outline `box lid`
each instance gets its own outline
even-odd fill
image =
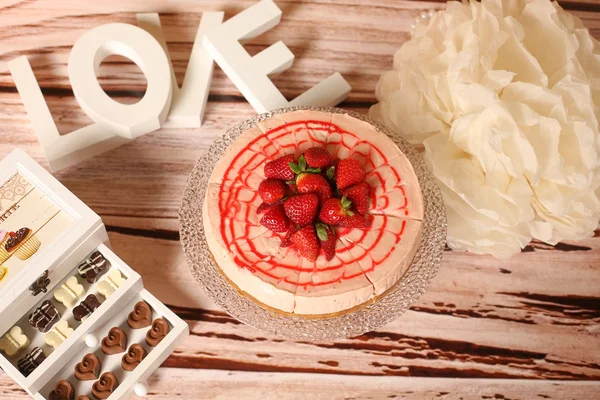
[[[28,292],[35,297],[46,290],[44,277],[52,272],[86,238],[102,224],[100,217],[22,150],[17,149],[0,162],[0,314]]]

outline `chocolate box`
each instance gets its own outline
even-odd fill
[[[143,288],[142,278],[107,247],[108,236],[100,217],[21,150],[15,150],[0,163],[0,367],[35,399],[47,399],[58,396],[86,396],[90,399],[121,399],[133,394],[144,395],[147,391],[146,380],[162,363],[189,332],[187,324]],[[75,374],[75,368],[90,368],[90,360],[98,361],[91,372]],[[113,349],[108,344],[117,339],[124,343]],[[140,315],[140,309],[149,315]]]

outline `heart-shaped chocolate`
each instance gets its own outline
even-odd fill
[[[75,397],[75,392],[74,388],[70,382],[66,380],[61,380],[56,383],[54,390],[50,392],[49,396],[49,400],[73,400]]]
[[[92,400],[86,395],[81,395],[79,396],[78,396],[76,400]]]
[[[126,371],[133,371],[141,362],[146,356],[146,352],[144,348],[139,344],[132,344],[129,348],[126,354],[122,357],[122,361],[121,366]]]
[[[152,310],[150,306],[144,301],[140,301],[134,306],[134,310],[129,314],[127,322],[129,326],[133,329],[140,329],[151,325],[152,321]]]
[[[152,322],[152,326],[148,331],[146,335],[146,340],[147,344],[153,347],[157,346],[168,333],[170,329],[168,323],[165,319],[161,318],[157,318]]]
[[[85,381],[94,380],[98,377],[100,370],[101,364],[98,358],[93,353],[89,353],[84,356],[81,362],[76,365],[74,370],[74,374],[77,379],[81,381]]]
[[[127,335],[118,327],[112,327],[107,336],[103,339],[101,344],[103,352],[108,355],[116,354],[121,353],[125,351],[127,347]]]
[[[110,372],[105,372],[100,376],[99,380],[95,382],[92,386],[92,393],[95,398],[102,400],[107,399],[113,392],[119,384],[118,380],[114,374]]]

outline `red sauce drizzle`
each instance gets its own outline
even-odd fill
[[[379,210],[386,209],[391,203],[387,194],[393,189],[399,190],[403,197],[403,205],[397,209],[405,209],[404,214],[408,216],[408,199],[403,186],[387,187],[378,168],[387,165],[393,172],[397,182],[402,182],[399,173],[389,165],[386,157],[377,147],[334,124],[316,120],[288,122],[257,137],[236,155],[225,172],[223,183],[219,192],[219,212],[221,216],[220,235],[231,252],[235,263],[241,268],[245,268],[254,273],[260,273],[277,281],[281,281],[304,287],[311,286],[322,286],[357,277],[373,270],[387,258],[393,249],[388,252],[381,260],[371,260],[372,266],[367,270],[347,275],[343,273],[334,280],[326,280],[315,283],[311,281],[305,282],[290,281],[289,277],[280,273],[280,269],[291,271],[295,273],[308,272],[334,271],[343,268],[349,263],[355,263],[365,259],[376,246],[386,231],[390,232],[396,236],[396,244],[400,241],[406,224],[404,220],[400,232],[387,231],[388,217],[383,215],[377,217],[383,219],[383,225],[377,228],[377,237],[368,248],[362,246],[362,240],[375,229],[362,231],[360,239],[353,242],[348,240],[338,240],[343,244],[336,249],[336,263],[330,262],[329,266],[317,268],[317,264],[303,266],[286,264],[284,260],[274,260],[272,256],[260,253],[254,245],[250,232],[250,228],[263,229],[259,225],[251,223],[250,217],[260,202],[256,190],[248,180],[256,173],[262,180],[262,168],[264,163],[280,156],[318,145],[324,146],[336,157],[343,148],[352,156],[364,162],[369,175],[375,176],[383,189],[383,194],[372,193],[372,202]],[[360,257],[345,262],[340,259],[339,254],[353,250],[358,245],[363,253]],[[309,136],[301,141],[291,140],[287,143],[283,143],[284,136],[293,135],[305,131]],[[241,191],[252,194],[249,199],[239,199]],[[283,236],[268,232],[259,235],[271,235],[273,241]],[[382,160],[384,164],[376,165],[373,152]],[[325,139],[316,135],[315,130],[327,135]],[[343,229],[338,234],[343,239],[345,234]],[[258,146],[260,141],[267,141],[262,147]],[[246,204],[245,210],[242,212],[241,202]],[[368,148],[368,153],[359,150],[364,147]],[[339,138],[333,138],[331,134],[340,134]],[[247,245],[247,249],[241,248],[243,244]],[[241,162],[242,156],[248,160]],[[243,232],[239,231],[243,225]],[[244,171],[241,175],[238,171]]]

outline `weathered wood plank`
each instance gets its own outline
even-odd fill
[[[524,253],[508,261],[447,251],[440,273],[429,290],[410,312],[382,332],[400,336],[370,337],[376,346],[388,346],[382,354],[360,357],[360,340],[349,342],[344,359],[356,360],[349,367],[334,358],[317,361],[337,361],[349,373],[405,373],[405,366],[412,365],[413,373],[436,376],[462,376],[477,372],[478,376],[499,376],[571,379],[595,379],[600,373],[600,357],[595,350],[600,342],[598,327],[600,323],[600,288],[588,283],[600,280],[600,236],[575,244],[565,244],[555,247],[534,243]],[[187,176],[196,160],[213,139],[229,126],[254,114],[247,103],[220,101],[209,103],[205,126],[200,130],[162,130],[143,137],[131,144],[59,172],[57,176],[78,196],[103,216],[115,251],[143,276],[145,285],[168,305],[211,308],[191,277],[178,242],[177,211]],[[0,109],[0,126],[10,126],[11,130],[4,130],[5,141],[0,146],[0,153],[5,154],[17,144],[22,144],[45,164],[17,95],[4,93],[5,107]],[[216,368],[235,368],[257,357],[253,354],[245,354],[235,341],[225,354],[215,352],[217,360],[197,359],[193,354],[178,358],[175,364],[210,365]],[[482,350],[486,355],[453,355],[448,362],[444,348],[411,348],[400,355],[394,346],[404,347],[404,336],[417,343],[422,337],[434,343],[459,342],[456,346]],[[298,368],[324,350],[319,347],[309,356],[303,356],[305,345],[294,344],[283,360],[262,359],[252,368]],[[73,99],[50,95],[49,99],[60,125],[70,127],[81,123],[81,111],[72,109]],[[503,357],[504,364],[495,365],[494,349],[501,353],[513,351],[533,355],[516,363]],[[208,333],[231,335],[230,329],[217,326],[201,333],[191,351],[207,342]],[[253,340],[261,334],[245,326],[242,338]],[[225,339],[213,336],[211,347],[222,348]],[[263,352],[274,346],[269,342]]]
[[[193,282],[178,242],[177,210],[186,179],[196,160],[215,138],[231,126],[255,114],[221,72],[217,70],[203,129],[161,130],[145,136],[128,145],[59,172],[56,177],[104,218],[114,250],[143,276],[145,286],[189,322],[192,334],[151,380],[153,397],[226,398],[325,398],[526,398],[598,398],[600,391],[597,382],[568,383],[564,380],[600,380],[600,287],[592,283],[600,281],[600,231],[593,239],[553,247],[534,242],[521,254],[508,261],[447,251],[439,274],[428,292],[401,318],[375,332],[353,339],[328,342],[293,342],[260,333],[217,311],[203,310],[214,308]],[[228,18],[249,5],[255,0],[200,2],[189,0],[173,2],[137,0],[108,0],[96,3],[61,0],[44,1],[8,0],[0,3],[0,159],[18,145],[47,166],[4,62],[20,54],[32,55],[32,62],[60,130],[64,133],[90,122],[72,98],[66,75],[66,61],[73,42],[90,27],[111,21],[134,22],[134,12],[159,11],[161,16],[179,80],[183,74],[201,11],[224,9]],[[375,5],[360,0],[324,1],[277,1],[284,13],[281,25],[248,44],[253,53],[282,38],[298,57],[293,68],[276,79],[277,85],[291,98],[337,70],[343,73],[354,88],[346,107],[365,113],[373,98],[373,88],[380,72],[390,67],[393,52],[407,39],[411,20],[424,10],[443,7],[443,3],[399,0],[382,0]],[[131,64],[109,63],[102,71],[101,83],[117,98],[129,102],[144,95],[144,78]],[[595,0],[563,1],[565,7],[576,10],[596,37],[600,37],[600,14]],[[26,395],[6,375],[0,374],[0,398],[22,398]],[[545,384],[538,379],[563,380]],[[471,378],[516,378],[511,380]],[[462,377],[456,381],[442,377]]]
[[[328,1],[315,3],[294,1],[277,3],[283,11],[282,22],[278,26],[248,43],[247,47],[253,55],[278,40],[283,40],[297,57],[294,66],[273,80],[288,98],[293,98],[337,70],[342,73],[353,88],[349,102],[374,102],[374,88],[380,73],[391,68],[392,54],[409,38],[410,26],[421,12],[444,7],[444,3],[400,0],[373,3],[352,0],[341,2]],[[201,13],[212,10],[225,10],[228,18],[255,2],[251,1],[175,2],[124,2],[117,0],[108,0],[91,7],[66,0],[49,2],[19,2],[0,9],[0,87],[12,87],[13,83],[4,63],[20,55],[28,55],[41,87],[69,89],[66,65],[70,48],[84,32],[95,26],[110,22],[136,23],[134,11],[162,12],[161,19],[178,79],[182,80]],[[142,93],[145,87],[145,80],[140,70],[133,63],[106,63],[100,77],[101,84],[108,90],[124,90]],[[239,96],[238,91],[217,67],[211,90],[213,94]],[[587,11],[572,11],[581,17],[596,37],[600,37],[600,14]]]
[[[215,370],[198,370],[162,368],[149,379],[150,393],[144,398],[155,399],[232,399],[248,399],[281,400],[304,399],[322,400],[399,399],[413,400],[426,399],[463,400],[507,399],[547,400],[578,399],[583,400],[594,399],[600,396],[600,384],[593,382],[575,382],[555,381],[550,384],[545,382],[524,380],[442,379],[389,377],[349,377],[341,375],[319,375],[299,373],[238,372]],[[0,397],[7,400],[16,400],[30,398],[9,378],[0,371]]]

